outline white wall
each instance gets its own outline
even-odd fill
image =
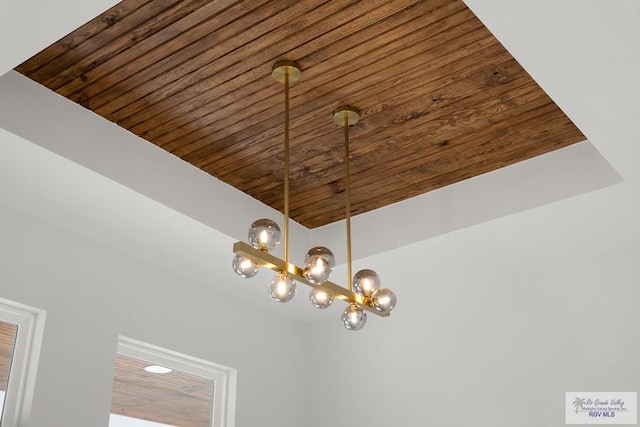
[[[373,267],[400,298],[399,308],[388,320],[371,317],[365,330],[349,333],[339,325],[338,316],[343,306],[337,302],[326,322],[307,324],[284,319],[219,293],[213,276],[212,288],[137,257],[8,208],[0,207],[0,296],[47,310],[47,321],[33,407],[33,426],[66,426],[107,425],[116,338],[118,333],[239,369],[238,425],[334,427],[356,423],[377,426],[399,425],[508,426],[564,426],[562,403],[565,390],[637,390],[640,379],[637,363],[640,353],[635,327],[640,323],[640,287],[638,211],[635,206],[618,207],[636,191],[634,186],[624,184],[445,235],[359,261],[356,268]]]
[[[32,427],[64,426],[69,427],[107,426],[117,334],[124,335],[238,369],[237,426],[297,427],[303,424],[302,403],[304,396],[297,392],[303,385],[301,373],[302,363],[290,350],[298,344],[300,332],[296,323],[253,308],[165,270],[18,212],[2,207],[0,211],[0,295],[5,298],[47,310],[47,318],[34,399]],[[281,411],[283,399],[287,401],[289,410]]]
[[[370,317],[366,327],[357,333],[343,332],[335,322],[315,324],[312,331],[311,363],[318,367],[309,380],[310,399],[324,409],[321,416],[311,418],[309,427],[336,427],[358,425],[374,427],[392,426],[555,427],[564,426],[564,397],[566,391],[637,391],[640,384],[640,342],[638,338],[640,287],[640,243],[632,227],[626,229],[634,237],[626,246],[615,246],[617,222],[629,213],[613,214],[610,222],[600,220],[600,215],[609,216],[610,206],[594,213],[596,201],[606,202],[626,191],[622,186],[589,196],[464,230],[364,260],[363,264],[377,270],[383,278],[403,278],[402,282],[385,282],[397,291],[400,303],[389,319]],[[582,218],[558,217],[558,212],[580,212],[587,206]]]

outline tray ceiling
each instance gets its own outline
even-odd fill
[[[362,109],[362,120],[351,129],[352,207],[354,215],[381,207],[579,142],[586,138],[460,0],[409,1],[215,1],[207,0],[173,1],[125,0],[17,67],[17,71],[162,148],[278,210],[283,209],[283,86],[269,77],[273,62],[283,59],[296,60],[304,71],[301,79],[291,87],[291,217],[311,229],[344,218],[344,183],[342,133],[330,118],[338,105],[349,104]]]

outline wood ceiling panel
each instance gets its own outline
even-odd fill
[[[158,136],[162,147],[181,157],[197,149],[207,145],[209,138],[218,140],[256,124],[256,117],[261,118],[268,111],[272,111],[275,107],[275,115],[267,126],[278,128],[278,123],[282,122],[281,113],[282,98],[280,93],[274,93],[274,85],[267,85],[252,97],[243,97],[234,92],[224,94],[218,99],[217,104],[223,107],[203,117],[206,126],[193,130],[193,126],[185,132],[179,128],[168,134]],[[297,85],[293,94],[294,98],[292,103],[296,109],[307,106],[305,100],[318,98],[330,90],[331,99],[318,99],[314,105],[320,104],[322,108],[326,108],[326,102],[332,102],[335,91],[332,85],[338,82],[344,82],[345,77],[342,70],[327,68],[326,61],[318,64],[315,68],[317,77],[322,77],[321,81],[316,80],[314,85]],[[346,62],[359,57],[361,62],[366,57],[365,53],[379,47],[375,42],[383,40],[382,44],[387,43],[383,25],[379,22],[367,29],[373,29],[370,33],[361,33],[336,42],[342,45],[341,57],[331,59],[349,66]],[[191,132],[195,132],[188,137],[196,142],[185,145],[178,139]],[[365,45],[352,45],[357,40],[353,37],[365,37],[370,41]],[[393,16],[408,16],[415,8],[408,8]],[[327,57],[330,53],[329,48],[322,48],[318,57]],[[266,63],[259,71],[259,76],[267,71],[272,63]],[[324,110],[319,114],[326,119],[328,113]],[[299,114],[310,114],[308,110],[300,110]],[[223,131],[224,134],[211,135],[217,130]],[[296,95],[301,91],[304,95]],[[236,135],[236,140],[242,137]],[[319,90],[313,90],[316,86]],[[148,134],[153,138],[154,134]]]
[[[373,94],[381,89],[378,85],[373,89],[363,73],[367,68],[385,72],[390,75],[398,74],[398,70],[407,66],[392,54],[399,52],[404,41],[398,41],[376,50],[374,55],[369,51],[364,51],[360,56],[342,55],[334,60],[344,65],[334,70],[321,66],[316,68],[315,79],[305,87],[300,83],[292,87],[292,108],[303,118],[293,122],[297,133],[294,143],[302,145],[303,141],[313,140],[317,135],[313,134],[321,131],[321,135],[333,134],[337,130],[332,120],[327,120],[332,110],[327,111],[326,105],[334,100],[336,96],[364,98],[368,94]],[[281,94],[277,93],[271,100],[271,109],[277,111],[275,116],[257,123],[249,117],[248,122],[235,125],[230,123],[222,129],[226,132],[237,129],[233,136],[236,141],[250,141],[254,138],[269,138],[282,122],[282,114],[277,112],[281,107],[282,101]],[[217,163],[217,157],[207,158],[211,147],[196,153],[191,152],[187,155],[182,154],[185,159],[205,168],[211,163]],[[235,153],[240,158],[265,151],[254,145]],[[272,147],[277,150],[282,145],[276,138]],[[419,51],[405,51],[404,54],[417,55]],[[300,155],[301,151],[291,152],[294,159]],[[226,167],[232,159],[227,158],[223,166]],[[361,72],[350,72],[351,68],[357,69]],[[404,39],[404,33],[396,39]],[[303,91],[309,87],[311,93]],[[383,60],[376,59],[378,54]],[[262,134],[265,130],[272,133]],[[304,92],[298,96],[298,90]],[[196,163],[196,157],[201,159]],[[385,67],[392,64],[392,68]],[[424,33],[418,36],[424,37]]]
[[[211,427],[212,402],[214,387],[213,380],[208,379],[175,370],[167,374],[155,374],[147,372],[143,369],[150,363],[119,354],[116,358],[112,398],[111,413],[176,426]]]
[[[7,389],[9,374],[13,356],[15,341],[17,334],[17,325],[0,321],[0,390],[6,391]]]
[[[351,129],[352,207],[355,214],[375,209],[584,140],[584,136],[460,0],[380,0],[365,2],[350,0],[160,1],[126,0],[16,68],[20,72],[277,209],[283,210],[283,86],[270,78],[271,64],[282,59],[298,60],[304,75],[291,89],[291,217],[306,226],[315,227],[344,218],[344,185],[342,130],[331,121],[331,113],[338,105],[349,104],[362,109],[361,121]]]
[[[432,84],[426,83],[422,87],[433,95],[425,100],[423,96],[416,97],[410,92],[401,92],[406,83],[391,84],[385,92],[385,87],[379,87],[377,92],[369,92],[377,97],[386,96],[393,101],[385,104],[378,110],[365,110],[364,113],[379,119],[375,127],[363,126],[352,131],[352,137],[362,139],[366,138],[372,142],[353,152],[352,157],[355,159],[364,155],[370,155],[372,159],[384,157],[381,161],[386,160],[385,150],[389,154],[399,154],[397,147],[399,143],[389,145],[387,136],[400,138],[397,133],[401,126],[410,124],[407,130],[410,134],[402,135],[402,138],[409,137],[403,145],[402,156],[417,154],[407,151],[411,144],[419,141],[418,137],[435,141],[436,136],[443,140],[441,133],[449,122],[447,118],[441,118],[443,114],[459,114],[465,106],[473,107],[477,100],[489,97],[493,101],[500,101],[490,89],[479,92],[474,92],[475,85],[472,86],[470,97],[457,100],[447,94],[457,91],[460,97],[465,88],[455,82],[458,80],[454,74]],[[309,145],[312,151],[306,155],[305,168],[327,168],[331,167],[342,170],[342,166],[319,156],[320,152]],[[326,116],[320,116],[315,124],[315,129],[323,129],[323,134],[313,135],[309,140],[310,131],[304,133],[304,141],[312,142],[314,137],[333,137],[336,133],[336,126],[333,122],[327,123]],[[463,59],[464,63],[473,64],[483,55],[491,55],[491,50],[487,49]],[[425,130],[417,126],[425,120],[432,124],[432,132],[436,135],[425,135]],[[464,79],[462,83],[467,85],[470,78],[468,69],[462,69]],[[491,75],[496,67],[492,65],[481,74],[480,78],[484,79],[488,71]],[[321,153],[327,156],[332,156],[332,151],[326,149]],[[299,177],[294,169],[292,177],[295,182]],[[418,78],[428,79],[428,75],[419,74]],[[217,170],[221,174],[226,171],[225,166]],[[252,182],[240,183],[251,188]],[[433,103],[439,104],[437,109],[430,108]],[[504,56],[491,58],[497,60],[508,58]],[[262,177],[268,181],[273,181],[274,177]],[[456,128],[455,131],[466,132],[464,128]],[[394,96],[399,89],[402,95]],[[313,178],[320,179],[321,175],[317,174]],[[426,111],[416,111],[419,107]],[[339,137],[336,147],[340,147]],[[406,104],[415,104],[406,108]],[[361,95],[366,97],[366,90]]]

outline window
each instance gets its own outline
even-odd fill
[[[10,369],[14,351],[16,338],[18,329],[17,325],[0,321],[0,415],[3,413],[4,405],[8,383]],[[0,424],[1,422],[1,415],[0,417]]]
[[[233,427],[235,416],[235,401],[236,371],[210,362],[184,355],[124,337],[120,337],[116,358],[109,427],[149,427],[172,426],[215,427]]]
[[[12,426],[28,424],[42,337],[44,326],[45,312],[40,310],[0,298],[0,410],[1,415],[0,426]]]

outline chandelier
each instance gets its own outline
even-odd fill
[[[329,281],[329,277],[335,265],[335,259],[332,252],[326,247],[318,246],[311,248],[306,254],[303,268],[291,263],[289,257],[289,86],[300,78],[302,74],[297,64],[291,61],[280,61],[273,65],[272,76],[276,81],[284,84],[285,92],[284,139],[284,229],[282,235],[277,223],[269,219],[260,219],[251,224],[248,234],[249,244],[237,241],[232,248],[235,255],[232,265],[235,272],[243,278],[254,277],[262,266],[277,272],[267,287],[272,298],[278,302],[288,302],[295,296],[297,288],[296,281],[312,287],[309,297],[313,306],[322,309],[329,307],[336,298],[348,304],[342,315],[342,323],[346,329],[354,331],[361,329],[367,322],[367,312],[384,317],[388,316],[396,304],[396,296],[390,289],[382,288],[379,275],[371,269],[362,269],[352,276],[350,184],[349,147],[349,126],[353,125],[360,119],[359,110],[349,106],[340,107],[333,112],[333,120],[344,129],[344,152],[345,174],[347,256],[348,284],[346,288]],[[279,245],[282,236],[284,260],[269,253]]]

